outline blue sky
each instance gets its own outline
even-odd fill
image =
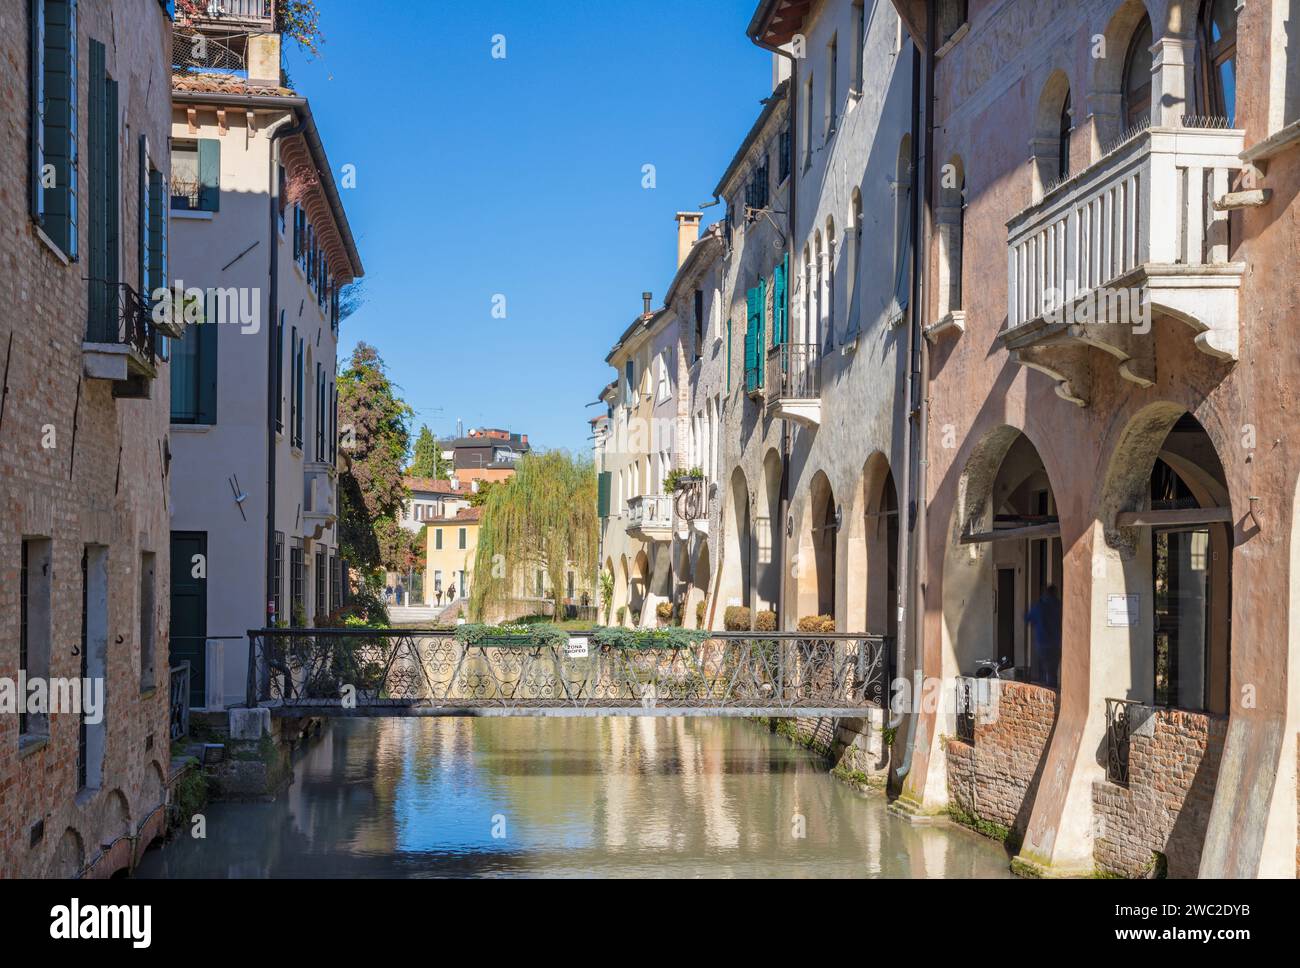
[[[367,271],[365,307],[343,325],[341,359],[359,339],[375,344],[418,418],[443,435],[462,417],[467,427],[494,426],[527,433],[535,446],[586,450],[591,401],[612,375],[603,357],[639,309],[643,289],[662,299],[675,269],[675,213],[706,201],[770,91],[771,59],[743,34],[757,0],[479,0],[471,3],[320,0],[325,47],[314,61],[291,49],[287,65],[296,89],[309,97],[336,175],[343,164],[357,165],[357,189],[342,193]],[[642,189],[642,165],[656,165],[657,187]],[[493,35],[506,36],[506,59],[491,58]],[[492,299],[505,295],[507,319],[492,318]],[[707,210],[706,224],[719,216],[720,206]]]

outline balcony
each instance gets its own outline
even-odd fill
[[[819,427],[821,414],[820,349],[816,343],[784,343],[772,347],[768,354],[765,386],[767,412],[770,417],[789,420],[811,428]]]
[[[83,343],[83,373],[88,379],[112,381],[113,395],[120,398],[146,399],[150,397],[150,386],[157,374],[157,333],[149,305],[128,285],[95,280],[90,287],[90,304],[86,339]]]
[[[270,31],[274,28],[275,14],[275,0],[200,0],[200,14],[194,18],[194,25],[200,27],[211,27],[250,28]]]
[[[672,500],[666,495],[643,495],[629,499],[627,504],[628,514],[627,531],[630,536],[644,541],[666,541],[672,538],[673,512]]]
[[[673,495],[673,502],[677,517],[689,530],[699,535],[707,536],[708,532],[710,505],[710,484],[701,477],[684,477],[679,483]]]
[[[1146,388],[1155,382],[1155,341],[1151,336],[1152,315],[1166,316],[1184,323],[1199,350],[1219,360],[1236,361],[1238,353],[1238,296],[1244,272],[1243,264],[1229,262],[1228,214],[1221,204],[1242,164],[1243,131],[1191,126],[1203,121],[1189,118],[1179,128],[1150,128],[1131,135],[1092,166],[1069,179],[1009,222],[1008,321],[1000,340],[1017,362],[1045,373],[1057,381],[1057,394],[1079,406],[1088,406],[1093,366],[1112,358],[1122,377]]]
[[[307,461],[304,470],[304,496],[302,517],[304,536],[319,541],[326,530],[334,525],[337,519],[336,502],[335,468],[327,462]]]

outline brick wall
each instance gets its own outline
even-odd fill
[[[1155,851],[1165,855],[1169,877],[1197,877],[1227,726],[1227,719],[1176,710],[1150,710],[1142,723],[1133,727],[1130,743],[1128,788],[1104,780],[1093,784],[1093,800],[1096,828],[1094,856],[1100,869],[1128,876],[1143,876],[1151,867]]]
[[[946,743],[949,801],[967,815],[1000,825],[1017,834],[1023,834],[1030,815],[1046,750],[1057,714],[1057,693],[1051,689],[1010,681],[990,682],[990,706],[976,718],[974,746],[953,738]]]
[[[20,559],[23,537],[48,539],[52,550],[51,677],[79,677],[82,597],[81,558],[87,543],[108,548],[108,631],[105,730],[102,781],[96,789],[77,790],[78,717],[71,714],[50,716],[48,739],[19,747],[18,716],[0,714],[0,877],[113,873],[130,861],[134,844],[164,798],[169,751],[168,628],[169,521],[167,507],[168,367],[160,363],[148,399],[115,399],[109,382],[85,378],[82,346],[88,317],[87,258],[90,219],[89,140],[89,41],[94,38],[107,46],[107,71],[120,85],[121,279],[134,285],[138,272],[138,137],[147,134],[156,167],[168,172],[170,25],[157,0],[83,0],[78,5],[80,183],[78,197],[82,258],[69,264],[38,236],[28,212],[29,69],[27,4],[9,3],[0,14],[0,89],[6,108],[0,117],[0,240],[5,312],[0,315],[0,370],[6,378],[0,447],[0,677],[17,678],[18,667]],[[142,691],[140,668],[140,553],[156,554],[154,629],[156,688]]]

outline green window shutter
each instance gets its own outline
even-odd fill
[[[221,149],[220,142],[214,139],[202,139],[198,141],[199,164],[199,178],[200,184],[198,210],[217,213],[220,209],[220,167]]]
[[[760,289],[756,287],[747,291],[747,315],[744,350],[745,384],[746,392],[753,392],[760,386],[757,373],[761,350],[761,328]]]
[[[111,326],[109,307],[113,305],[108,282],[108,254],[107,237],[110,202],[107,183],[108,160],[106,51],[102,43],[91,39],[89,44],[88,123],[89,155],[89,202],[88,303],[87,338],[93,342],[117,342],[116,326]]]
[[[443,547],[443,529],[439,528],[435,530],[435,550],[441,550]]]
[[[276,430],[281,433],[284,428],[284,399],[283,390],[284,332],[285,310],[281,309],[277,325],[276,360],[275,421]]]
[[[756,342],[756,380],[758,388],[762,388],[764,384],[764,365],[767,346],[766,339],[766,307],[767,285],[766,280],[760,279],[758,289],[758,324]]]
[[[289,345],[291,368],[289,401],[290,399],[289,424],[289,429],[291,445],[296,442],[296,432],[298,407],[297,406],[297,327],[291,327],[291,333]]]
[[[788,285],[788,254],[776,268],[774,276],[774,301],[773,346],[783,345],[789,339],[788,324],[787,289]]]
[[[44,121],[43,162],[54,168],[54,184],[44,188],[42,225],[46,233],[71,261],[78,259],[78,207],[77,22],[76,0],[46,0],[44,7],[44,66],[43,85]]]
[[[149,272],[148,297],[151,301],[153,292],[168,287],[168,227],[169,215],[167,185],[162,173],[157,170],[151,170],[149,174],[150,215],[149,250],[148,256]]]
[[[138,139],[138,153],[137,188],[139,199],[139,223],[138,227],[139,245],[138,257],[139,263],[138,287],[141,293],[145,293],[149,285],[148,256],[150,227],[153,223],[150,213],[150,197],[148,173],[148,137],[142,134]]]
[[[217,339],[219,327],[214,321],[206,321],[202,324],[191,328],[191,332],[198,340],[198,424],[215,425],[217,421],[218,345]]]
[[[731,391],[732,363],[732,321],[728,318],[726,326],[727,330],[726,353],[726,367],[727,377],[726,386],[728,395]]]
[[[611,471],[600,472],[598,479],[598,517],[604,519],[610,517],[611,488],[612,478]]]
[[[44,84],[45,62],[45,0],[29,0],[29,63],[30,67],[29,86],[30,95],[29,108],[30,119],[29,168],[29,205],[31,218],[42,224],[44,213],[44,191],[41,180],[45,157],[45,93]]]

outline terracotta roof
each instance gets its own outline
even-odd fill
[[[460,486],[453,487],[453,481],[441,479],[433,479],[411,476],[406,476],[403,481],[409,490],[429,493],[463,495],[472,494],[472,489],[464,482],[458,481],[454,483]]]
[[[482,509],[478,507],[461,508],[454,516],[434,519],[422,523],[429,524],[468,523],[476,523],[480,521]]]
[[[296,96],[294,91],[288,88],[276,85],[253,83],[245,78],[224,74],[195,72],[191,73],[173,75],[172,82],[173,90],[200,93],[243,94],[259,96],[273,96],[292,97]]]

